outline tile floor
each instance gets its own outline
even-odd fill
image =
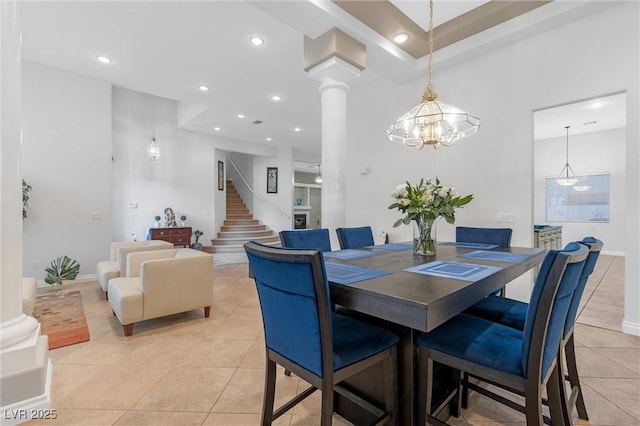
[[[201,310],[144,322],[135,326],[133,336],[126,338],[96,282],[74,285],[82,291],[85,311],[92,335],[89,342],[53,350],[49,353],[54,363],[51,408],[57,409],[58,419],[30,423],[98,425],[259,425],[262,400],[264,344],[259,306],[253,281],[247,278],[247,264],[228,264],[215,266],[215,300],[210,319],[204,319]],[[576,424],[607,425],[640,425],[640,338],[617,332],[622,317],[621,292],[624,258],[602,256],[590,280],[579,322],[576,326],[577,355],[590,421],[576,420]],[[470,407],[459,419],[450,418],[451,425],[524,425],[524,415],[472,393]],[[279,425],[319,425],[319,394],[317,393],[278,420]],[[307,386],[300,379],[279,373],[278,377],[276,403],[284,401]],[[334,414],[334,425],[349,425],[344,419]]]

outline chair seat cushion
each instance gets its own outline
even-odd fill
[[[96,274],[98,282],[100,286],[103,291],[108,291],[108,283],[110,279],[116,278],[120,276],[120,272],[117,266],[117,262],[113,261],[101,261],[97,263],[96,270]]]
[[[422,346],[460,359],[466,360],[524,378],[521,360],[522,344],[522,331],[467,314],[460,314],[428,333],[424,333],[417,338],[417,343]]]
[[[130,278],[118,277],[110,280],[108,284],[109,300],[111,307],[120,322],[124,325],[134,323],[143,320],[143,295],[139,288],[139,282],[140,278]]]
[[[333,312],[332,317],[333,349],[333,356],[334,372],[349,365],[385,350],[398,343],[399,339],[397,335],[391,332],[374,325],[349,317]]]
[[[482,318],[505,325],[518,330],[523,330],[527,314],[528,304],[523,302],[507,298],[490,295],[474,305],[467,309],[464,313]]]

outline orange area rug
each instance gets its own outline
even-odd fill
[[[49,349],[53,349],[78,343],[90,340],[89,331],[84,313],[82,298],[79,291],[49,291],[45,294],[40,295],[36,297],[34,309],[34,316],[41,324],[41,334],[48,336],[49,344]]]

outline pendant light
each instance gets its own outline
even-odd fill
[[[430,9],[428,47],[428,84],[423,95],[421,103],[402,116],[388,128],[386,134],[389,141],[401,143],[421,150],[424,145],[431,145],[437,149],[440,145],[449,146],[454,144],[457,140],[475,134],[479,128],[479,119],[472,115],[448,104],[436,101],[437,95],[434,91],[432,80],[433,28],[433,0],[429,0]]]
[[[155,137],[155,103],[153,104],[152,123],[152,138],[149,142],[147,148],[147,154],[150,159],[154,161],[158,160],[160,156],[160,152],[158,144]]]
[[[315,181],[317,184],[321,184],[323,180],[322,181],[321,170],[321,165],[318,165],[318,173],[316,177],[315,176]]]
[[[571,186],[578,182],[578,179],[575,174],[569,163],[569,130],[570,126],[565,126],[566,132],[566,162],[558,177],[556,181],[559,185],[566,186]]]

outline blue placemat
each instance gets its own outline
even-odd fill
[[[439,243],[437,244],[444,245],[452,245],[458,247],[466,248],[487,249],[492,249],[500,246],[493,244],[478,243],[464,242],[442,242],[444,243]]]
[[[349,284],[357,282],[390,274],[389,272],[373,269],[359,267],[352,265],[341,264],[332,262],[324,262],[328,280],[335,283],[342,284]]]
[[[397,251],[408,250],[412,248],[412,244],[408,243],[390,243],[386,244],[370,246],[365,247],[368,248],[379,249],[386,250]]]
[[[382,253],[368,251],[349,249],[342,249],[342,250],[327,252],[323,252],[323,256],[326,258],[333,258],[343,260],[349,260],[367,257],[374,256],[381,254]]]
[[[412,267],[404,270],[404,271],[441,277],[469,281],[477,281],[490,275],[502,269],[501,267],[482,265],[463,263],[448,261],[436,261]]]
[[[523,261],[531,255],[527,255],[529,254],[515,253],[501,252],[481,250],[477,250],[472,252],[466,253],[460,256],[461,257],[476,259],[495,261],[515,263],[518,263]]]

